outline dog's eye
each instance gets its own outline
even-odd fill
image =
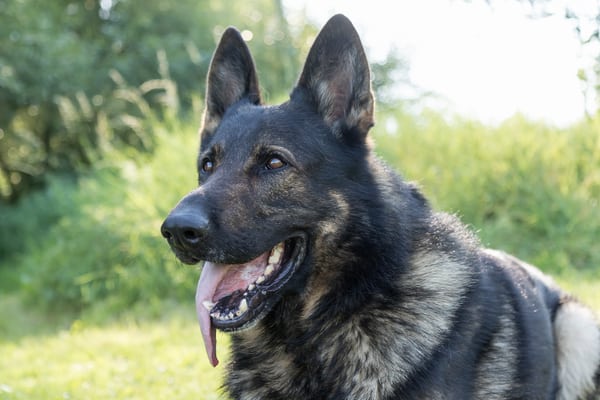
[[[202,171],[206,173],[210,173],[212,172],[214,168],[214,164],[213,163],[210,159],[207,158],[202,161]]]
[[[280,158],[278,157],[272,157],[267,161],[266,166],[266,168],[270,170],[274,170],[282,168],[287,164]]]

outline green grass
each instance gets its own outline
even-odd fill
[[[175,314],[150,322],[121,321],[100,326],[87,324],[80,320],[73,321],[70,326],[51,333],[32,332],[21,337],[0,341],[0,400],[25,399],[193,399],[207,400],[221,398],[219,389],[224,371],[222,366],[227,359],[226,337],[219,337],[221,344],[219,354],[222,364],[215,369],[210,366],[205,355],[203,344],[193,311],[193,305],[191,301],[185,309],[170,311]]]
[[[560,285],[562,289],[574,295],[578,300],[594,310],[600,321],[600,278],[591,278],[585,275],[581,276],[571,274],[567,276],[554,276],[556,282]]]

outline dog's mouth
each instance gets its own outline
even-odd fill
[[[216,356],[216,328],[229,333],[252,327],[265,315],[279,299],[282,289],[288,282],[304,259],[306,252],[306,241],[304,236],[297,236],[281,242],[269,250],[254,259],[242,264],[218,264],[210,262],[205,262],[198,284],[196,295],[196,310],[209,360],[214,367],[218,362]]]

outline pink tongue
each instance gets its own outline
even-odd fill
[[[213,296],[217,286],[227,272],[227,268],[222,268],[218,265],[209,262],[205,262],[198,282],[196,294],[196,306],[197,316],[199,323],[209,361],[213,367],[219,363],[216,354],[216,330],[211,323],[209,311],[204,307],[203,302],[208,301],[212,302]]]
[[[196,305],[197,316],[199,323],[209,361],[213,367],[219,363],[216,354],[216,329],[212,324],[209,312],[203,304],[206,301],[214,303],[221,298],[238,290],[243,290],[256,280],[264,272],[269,254],[268,252],[245,264],[233,265],[216,264],[209,262],[205,262],[198,282],[195,301]]]

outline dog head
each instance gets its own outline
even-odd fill
[[[366,135],[373,123],[374,102],[371,90],[369,67],[358,35],[348,18],[337,14],[324,26],[312,46],[297,84],[287,102],[276,106],[262,105],[256,69],[248,48],[237,30],[230,28],[225,31],[214,54],[207,79],[206,108],[200,135],[201,144],[197,163],[199,187],[184,197],[171,212],[160,229],[180,261],[191,264],[205,261],[196,296],[198,316],[210,362],[216,366],[215,329],[234,331],[254,326],[285,295],[301,292],[315,259],[314,244],[332,234],[326,227],[347,211],[339,193],[360,180],[360,163],[366,162],[368,150]]]

